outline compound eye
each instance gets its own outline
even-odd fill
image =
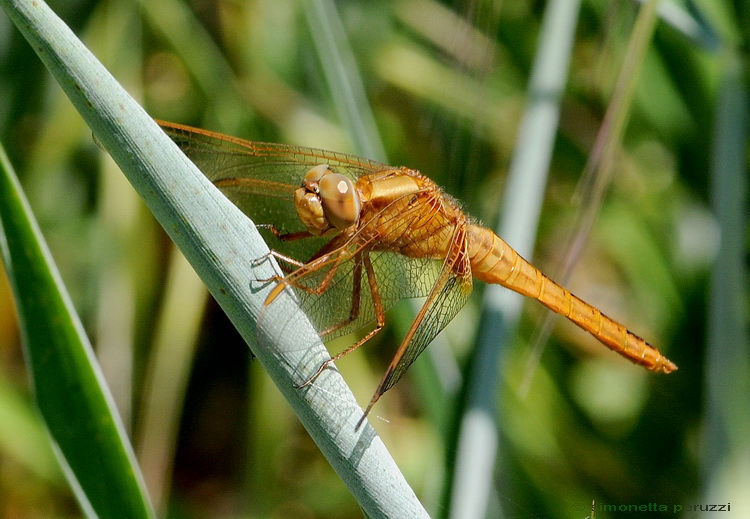
[[[320,164],[310,169],[306,174],[304,178],[303,185],[319,182],[322,177],[329,171],[329,166],[326,164]]]
[[[351,180],[347,177],[341,174],[333,173],[329,171],[321,177],[318,182],[320,196],[325,214],[331,225],[338,229],[344,229],[351,226],[358,221],[361,207],[359,196]],[[308,174],[312,173],[312,169]]]

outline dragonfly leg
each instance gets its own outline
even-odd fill
[[[312,256],[309,261],[303,263],[274,251],[269,252],[275,257],[298,267],[294,272],[290,269],[287,276],[282,280],[284,285],[289,285],[315,295],[320,295],[327,291],[340,265],[351,257],[355,258],[364,251],[371,240],[359,244],[356,250],[352,251],[345,246],[337,246],[339,242],[335,239],[326,244]],[[309,274],[328,266],[329,266],[324,278],[315,286],[306,286],[297,282],[297,278],[302,279]],[[273,297],[269,296],[268,303],[276,297],[281,289],[272,291]]]
[[[299,289],[314,295],[320,295],[326,292],[334,278],[339,266],[354,255],[355,259],[364,247],[360,247],[356,252],[351,252],[344,247],[342,247],[306,263],[295,262],[299,263],[299,267],[284,278],[279,279],[279,285],[292,286]],[[326,266],[329,265],[328,269],[323,279],[314,286],[307,286],[297,281],[312,273]],[[283,287],[272,291],[265,303],[268,304],[279,294]]]
[[[367,274],[369,288],[371,293],[376,315],[376,327],[367,334],[355,344],[347,348],[321,364],[312,377],[297,387],[302,388],[307,386],[316,380],[319,375],[329,366],[366,343],[379,332],[381,331],[385,324],[385,314],[383,305],[379,293],[373,267],[368,253],[363,253],[356,256],[355,261],[354,282],[353,289],[352,306],[349,318],[341,323],[335,325],[321,333],[321,337],[354,321],[359,315],[361,296],[361,287],[360,287],[362,263],[363,263]]]
[[[335,331],[353,322],[359,315],[361,304],[361,288],[362,266],[362,254],[357,254],[354,260],[354,264],[352,284],[352,301],[350,309],[349,317],[343,321],[339,322],[320,332],[321,339]]]
[[[304,262],[302,262],[291,257],[278,252],[272,249],[269,254],[282,263],[287,266],[279,265],[283,269],[289,269],[289,273],[293,270],[288,266],[290,265],[299,268],[304,266]]]
[[[298,268],[303,267],[305,263],[271,249],[269,252],[253,260],[253,267],[258,266],[270,257],[274,257],[279,263],[281,270],[288,274],[295,270],[288,265]],[[257,224],[256,227],[270,230],[279,241],[294,241],[300,239],[308,238],[313,236],[307,231],[303,231],[292,233],[282,233],[272,224]],[[256,281],[261,282],[278,281],[281,277],[276,276],[266,279],[256,279]]]
[[[333,325],[319,333],[322,338],[355,321],[359,316],[361,301],[361,280],[362,266],[364,263],[367,274],[368,283],[373,300],[377,324],[381,329],[385,322],[384,312],[382,302],[379,295],[375,276],[368,253],[360,253],[355,254],[355,264],[353,272],[352,295],[352,303],[349,317],[345,320]],[[336,357],[340,359],[342,355]],[[364,339],[362,343],[367,342]]]
[[[334,277],[339,265],[350,256],[349,252],[342,249],[338,258],[332,258],[336,254],[331,254],[303,264],[285,277],[276,276],[270,279],[278,282],[277,286],[270,292],[263,305],[270,305],[287,286],[291,286],[315,295],[319,295],[325,292],[328,288]],[[317,286],[307,286],[300,283],[297,280],[321,268],[328,263],[332,263],[325,276]]]
[[[275,237],[281,241],[295,241],[301,239],[309,238],[313,236],[309,231],[304,231],[284,233],[279,230],[272,224],[257,224],[255,227],[269,230]]]
[[[290,265],[299,268],[305,265],[302,262],[273,250],[254,260],[253,261],[253,266],[257,266],[262,262],[270,257],[274,257],[279,262],[279,266],[284,273],[289,274],[295,271]],[[282,282],[285,278],[282,276],[275,275],[268,278],[262,279],[257,278],[253,281],[260,283],[277,282]]]
[[[352,322],[358,317],[360,309],[361,297],[362,255],[358,253],[355,257],[355,263],[353,272],[352,293],[352,303],[349,317],[345,320],[332,326],[320,333],[321,338],[344,326]],[[321,364],[313,375],[303,383],[296,388],[303,388],[315,381],[318,377],[327,367],[350,351],[357,348],[358,344],[354,345]]]

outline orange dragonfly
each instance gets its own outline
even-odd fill
[[[376,327],[350,347],[322,364],[301,387],[311,384],[326,367],[368,341],[385,326],[385,311],[401,298],[427,297],[397,350],[363,416],[360,425],[378,399],[397,382],[412,363],[465,304],[472,289],[472,278],[503,286],[534,299],[567,318],[622,356],[655,372],[671,373],[678,367],[647,342],[545,276],[494,233],[465,215],[456,201],[416,170],[391,166],[345,154],[301,147],[248,141],[177,124],[158,121],[164,130],[199,168],[237,206],[260,226],[287,275],[279,276],[264,305],[270,305],[287,286],[294,289],[302,308],[325,341],[354,331],[374,321]]]

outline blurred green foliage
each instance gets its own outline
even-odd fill
[[[729,263],[738,292],[739,333],[724,340],[721,355],[735,360],[713,370],[707,324],[717,300],[709,295],[709,278],[726,230],[712,212],[711,192],[734,186],[746,198],[747,143],[741,139],[740,177],[715,177],[719,136],[746,136],[748,76],[749,8],[739,1],[686,2],[692,9],[662,12],[646,56],[611,187],[568,287],[655,344],[681,368],[669,376],[653,375],[604,350],[595,340],[566,323],[558,324],[526,395],[519,392],[534,334],[544,313],[530,302],[503,366],[499,457],[490,510],[512,517],[584,518],[592,504],[638,505],[656,502],[670,508],[652,517],[673,516],[673,505],[732,503],[732,511],[750,510],[747,494],[750,447],[744,380],[748,377],[747,202],[740,202],[740,223],[734,229],[745,261]],[[0,15],[0,131],[112,387],[158,506],[172,517],[355,517],[360,509],[296,421],[219,309],[210,302],[203,314],[204,293],[192,273],[183,271],[166,237],[94,143],[87,128],[8,19]],[[497,219],[507,167],[515,144],[544,7],[543,2],[447,3],[425,0],[336,3],[390,163],[421,169],[462,202],[466,211],[487,223]],[[153,116],[247,138],[354,152],[358,144],[341,124],[313,42],[321,28],[307,23],[301,1],[51,2],[59,14]],[[578,184],[616,82],[639,3],[586,2],[582,3],[534,261],[553,276],[577,215]],[[35,415],[22,360],[12,301],[4,278],[0,279],[0,513],[4,517],[64,517],[78,514]],[[455,389],[429,369],[427,357],[375,407],[373,422],[413,487],[433,516],[443,516],[458,414]],[[399,336],[391,330],[338,365],[362,402],[367,402]],[[479,310],[477,296],[444,333],[450,343],[449,360],[463,367],[471,353]],[[718,117],[722,96],[741,95],[734,121]],[[596,518],[633,516],[598,508]],[[722,409],[735,410],[729,434]],[[157,370],[154,360],[166,350],[165,364]],[[443,383],[440,402],[429,400]],[[735,90],[723,88],[732,72]],[[731,451],[735,464],[721,463]],[[684,2],[662,2],[681,10]]]

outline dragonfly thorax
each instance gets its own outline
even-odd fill
[[[350,227],[358,221],[361,208],[361,201],[358,193],[352,181],[346,176],[333,172],[327,164],[321,164],[309,170],[303,180],[301,187],[295,191],[295,206],[299,216],[309,232],[314,235],[320,235],[333,228],[341,230]]]

